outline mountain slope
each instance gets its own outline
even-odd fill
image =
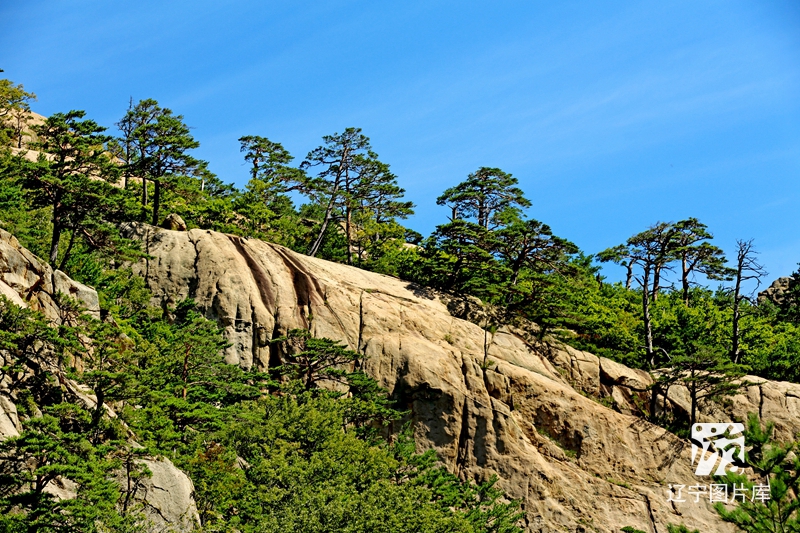
[[[231,344],[225,356],[230,363],[262,369],[279,363],[281,355],[269,341],[293,328],[308,328],[314,336],[339,340],[368,357],[364,369],[391,391],[400,408],[409,409],[418,445],[436,449],[444,463],[454,472],[479,480],[498,474],[501,486],[511,497],[523,499],[529,531],[617,531],[628,524],[647,531],[666,531],[667,523],[681,523],[705,531],[730,531],[706,502],[668,503],[668,484],[710,483],[694,477],[689,443],[642,419],[613,410],[586,396],[608,392],[623,412],[634,407],[633,397],[650,382],[648,374],[575,350],[526,342],[521,332],[501,325],[493,334],[471,322],[454,316],[454,303],[427,290],[390,277],[298,254],[280,246],[204,230],[177,232],[134,223],[125,228],[126,234],[142,241],[150,258],[135,266],[155,295],[156,303],[165,307],[191,296],[208,317],[218,320]],[[789,435],[800,429],[800,386],[760,381],[732,403],[735,413],[713,413],[722,421],[757,410],[778,421],[781,432]],[[676,408],[683,403],[678,390],[671,397]]]

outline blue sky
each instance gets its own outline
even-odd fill
[[[695,216],[710,226],[718,244],[732,253],[736,239],[754,239],[772,278],[794,271],[800,257],[800,5],[797,1],[553,2],[267,2],[153,1],[117,2],[82,0],[51,2],[30,0],[0,4],[0,69],[40,97],[33,109],[43,114],[80,108],[109,128],[124,112],[129,99],[153,98],[183,116],[202,146],[197,152],[223,180],[245,185],[246,172],[236,139],[243,135],[262,135],[284,144],[299,161],[327,134],[361,126],[382,159],[390,164],[418,211],[408,224],[426,235],[447,216],[434,198],[481,166],[497,166],[517,177],[533,204],[529,213],[590,253],[619,243],[653,223]]]

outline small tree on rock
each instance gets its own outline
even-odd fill
[[[30,102],[36,100],[36,95],[30,92],[25,91],[22,84],[15,84],[9,79],[0,79],[0,146],[7,145],[14,139],[17,148],[22,149],[23,135],[30,116]]]
[[[704,401],[717,401],[725,397],[734,395],[749,383],[740,379],[747,373],[748,367],[731,362],[726,353],[694,341],[687,353],[671,356],[670,367],[665,373],[658,376],[656,380],[660,390],[668,390],[670,385],[675,384],[686,386],[690,399],[689,425],[696,423],[699,404]]]

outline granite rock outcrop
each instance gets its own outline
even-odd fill
[[[669,523],[682,523],[702,531],[732,532],[706,501],[668,502],[669,484],[691,485],[699,482],[692,468],[690,443],[634,415],[648,393],[650,374],[564,346],[531,342],[514,327],[483,328],[478,320],[458,318],[451,299],[398,279],[310,257],[270,243],[198,229],[180,232],[132,223],[124,228],[125,234],[142,242],[148,257],[132,267],[143,276],[154,295],[153,303],[167,310],[182,299],[193,298],[207,317],[218,321],[231,345],[226,352],[227,362],[263,370],[281,362],[281,354],[270,340],[294,328],[307,328],[313,335],[338,340],[367,356],[365,370],[389,390],[402,408],[409,410],[418,446],[437,450],[443,463],[460,475],[482,481],[495,474],[506,493],[523,501],[527,531],[617,531],[627,524],[649,532],[665,532]],[[703,417],[743,417],[752,410],[775,420],[786,436],[800,430],[800,385],[759,381],[733,400],[725,412],[706,412]],[[670,402],[678,410],[684,401],[677,387],[671,393]]]

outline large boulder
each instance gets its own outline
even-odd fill
[[[172,531],[181,532],[193,530],[200,522],[199,516],[194,499],[194,487],[190,478],[166,459],[158,460],[142,460],[141,463],[150,471],[151,476],[144,479],[135,494],[135,499],[144,505],[144,509],[150,521],[149,530],[153,532]]]
[[[789,290],[792,279],[791,277],[779,277],[766,289],[758,293],[757,300],[760,304],[766,301],[769,301],[779,306],[785,303],[786,295]]]

